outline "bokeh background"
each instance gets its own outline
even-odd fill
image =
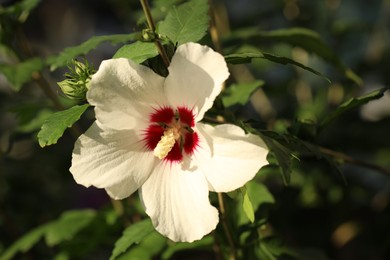
[[[252,0],[230,1],[212,1],[217,14],[217,24],[222,37],[222,48],[230,48],[229,32],[244,28],[257,27],[265,31],[284,28],[301,27],[315,30],[349,68],[364,80],[363,86],[359,86],[348,80],[328,63],[302,49],[284,43],[272,42],[247,42],[265,51],[292,58],[321,72],[333,81],[331,85],[321,78],[291,66],[284,66],[261,60],[254,61],[251,66],[235,66],[230,69],[243,80],[260,79],[265,80],[265,86],[254,93],[247,105],[234,108],[233,112],[242,118],[253,118],[261,122],[263,128],[273,130],[288,127],[298,120],[318,121],[352,95],[360,95],[390,84],[390,0],[357,1],[353,0],[284,0],[264,1]],[[267,169],[263,171],[263,180],[274,196],[276,203],[268,210],[270,227],[286,245],[323,252],[329,259],[390,259],[390,177],[382,172],[362,167],[359,162],[366,161],[390,169],[390,95],[387,91],[384,97],[344,115],[311,141],[322,146],[353,156],[359,163],[339,164],[342,175],[328,162],[309,156],[294,162],[290,185],[284,185],[280,176]],[[43,120],[52,110],[43,92],[34,84],[27,84],[17,93],[12,90],[4,76],[0,75],[0,251],[6,248],[27,231],[56,218],[65,210],[81,208],[109,208],[110,200],[104,191],[77,185],[68,171],[75,138],[67,131],[57,144],[41,149],[38,144],[36,135]],[[34,56],[47,57],[58,53],[66,47],[79,44],[95,35],[130,33],[145,28],[138,0],[43,0],[30,14],[22,28]],[[117,227],[103,232],[107,237],[107,242],[91,252],[89,259],[106,259],[110,254],[114,240],[121,232],[121,228]],[[100,46],[85,57],[97,68],[102,60],[110,58],[120,46],[107,43]],[[55,248],[47,248],[43,242],[21,257],[24,259],[51,259],[55,254]],[[54,72],[44,71],[44,75],[55,92],[62,96],[56,82],[63,80],[64,68]],[[80,125],[84,131],[94,119],[91,111],[83,116]],[[166,10],[162,9],[155,13],[156,19],[162,18]],[[1,6],[8,6],[17,1],[1,0]],[[211,42],[206,36],[205,43]]]

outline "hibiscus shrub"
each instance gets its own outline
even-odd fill
[[[390,106],[388,90],[389,41],[385,24],[388,5],[379,1],[368,4],[351,1],[209,1],[205,0],[107,1],[72,1],[55,4],[51,1],[23,0],[0,3],[0,115],[1,119],[0,146],[1,165],[0,186],[0,259],[335,259],[386,259],[390,257],[389,202]]]

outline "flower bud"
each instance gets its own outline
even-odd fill
[[[86,92],[88,91],[90,81],[92,76],[95,72],[93,66],[89,64],[87,60],[84,60],[85,64],[75,59],[73,62],[74,68],[68,65],[69,72],[65,74],[66,79],[62,81],[57,83],[61,89],[64,94],[70,99],[79,100],[85,100],[86,96]]]

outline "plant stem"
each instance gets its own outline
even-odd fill
[[[153,20],[149,5],[147,0],[140,0],[141,6],[142,4],[143,11],[146,17],[147,22],[150,30],[152,30],[154,34],[156,30],[155,24]],[[154,40],[154,41],[161,57],[163,61],[165,66],[168,68],[170,63],[170,61],[164,47],[163,46],[159,40],[159,39]]]
[[[224,204],[223,194],[221,193],[217,193],[218,197],[219,206],[221,214],[222,223],[224,230],[226,236],[231,250],[229,258],[230,260],[234,260],[238,258],[236,256],[237,254],[233,238],[229,229],[226,217],[226,212]]]
[[[343,153],[334,151],[327,148],[321,147],[319,148],[321,152],[330,156],[337,159],[341,159],[343,162],[356,165],[370,169],[377,171],[390,176],[390,169],[375,164],[360,160],[354,158],[350,156]]]

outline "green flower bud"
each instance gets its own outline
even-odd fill
[[[86,59],[85,64],[77,60],[73,60],[73,64],[74,68],[68,65],[69,72],[65,74],[66,79],[62,81],[57,83],[61,89],[64,94],[70,99],[79,100],[85,100],[91,78],[95,71],[92,65],[90,65]]]

